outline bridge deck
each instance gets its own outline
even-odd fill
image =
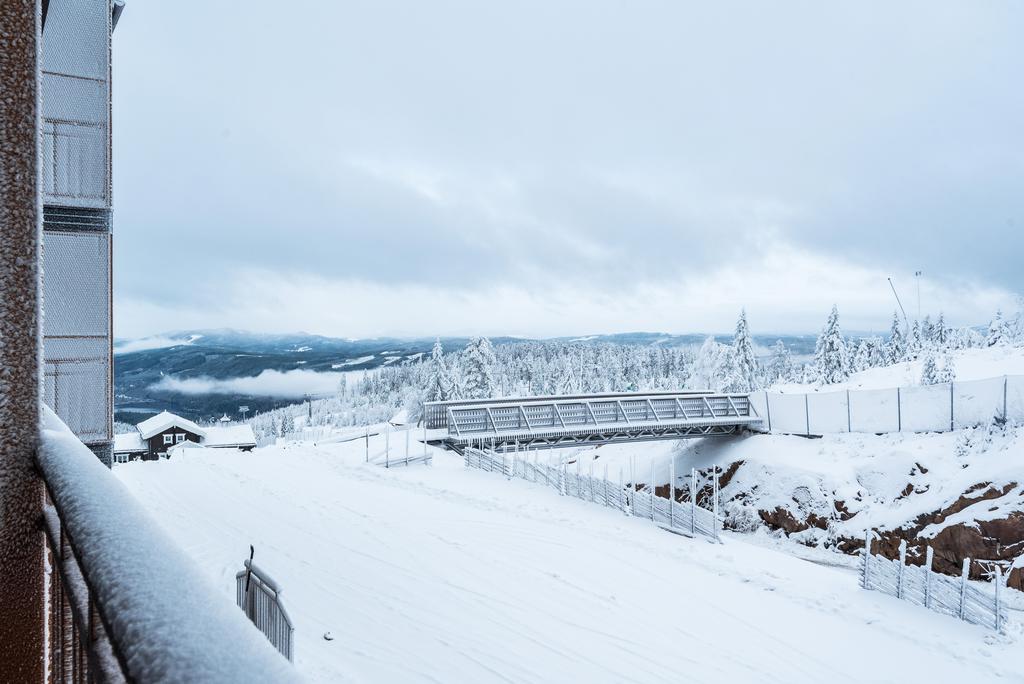
[[[761,420],[745,394],[683,393],[622,394],[561,397],[546,397],[427,403],[427,428],[447,427],[449,443],[457,447],[475,443],[493,443],[497,446],[516,443],[537,447],[545,447],[733,434]]]

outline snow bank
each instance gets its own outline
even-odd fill
[[[298,681],[297,674],[234,604],[225,591],[218,591],[142,508],[139,503],[49,409],[43,409],[39,463],[86,574],[109,623],[111,636],[126,660],[130,678],[138,681],[199,682],[270,681],[277,682]],[[242,557],[239,551],[234,564],[240,568]]]

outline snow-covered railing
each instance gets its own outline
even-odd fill
[[[48,408],[43,412],[37,464],[48,493],[48,503],[44,510],[44,523],[52,572],[49,584],[50,671],[54,681],[184,681],[299,681],[293,669],[221,591],[216,590],[115,477]]]
[[[467,447],[463,453],[465,466],[546,485],[555,489],[562,495],[573,497],[619,510],[625,514],[649,520],[663,528],[689,536],[701,535],[718,541],[720,528],[718,475],[716,470],[711,480],[710,510],[698,504],[697,472],[691,469],[688,502],[679,502],[676,495],[674,465],[666,492],[668,498],[656,495],[653,484],[638,485],[631,474],[627,484],[620,469],[617,481],[610,480],[606,469],[602,478],[594,474],[593,465],[582,473],[579,461],[572,467],[564,460],[553,463],[535,451],[498,452],[476,447]]]
[[[764,421],[752,428],[779,433],[809,435],[849,432],[876,433],[903,432],[940,432],[986,424],[997,418],[1024,423],[1024,376],[1003,376],[980,380],[873,390],[848,390],[802,393],[755,392],[750,395],[751,404]]]
[[[1006,624],[1006,610],[1002,600],[1003,577],[1000,568],[996,565],[992,583],[994,591],[990,593],[983,591],[968,581],[971,560],[967,557],[963,561],[962,575],[957,579],[932,571],[933,551],[931,547],[927,548],[925,565],[921,566],[906,565],[906,541],[900,542],[899,559],[890,559],[871,553],[871,531],[866,535],[861,567],[861,584],[864,589],[879,591],[941,613],[1001,632]]]
[[[481,438],[491,439],[497,447],[519,444],[535,447],[555,447],[582,443],[593,444],[700,436],[736,434],[750,425],[760,423],[761,417],[753,410],[746,394],[718,394],[702,392],[659,392],[609,395],[534,397],[518,399],[481,399],[469,402],[428,402],[425,407],[428,428],[443,423],[448,433],[445,441],[457,449]],[[443,422],[437,419],[438,412],[443,410],[446,416]]]
[[[290,661],[294,660],[293,644],[294,626],[281,601],[281,588],[268,574],[253,563],[251,559],[245,559],[245,569],[236,574],[236,602],[246,615],[280,653]]]

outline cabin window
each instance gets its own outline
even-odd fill
[[[183,434],[178,434],[174,437],[176,437],[176,443],[180,443],[184,441],[185,439],[185,435]]]
[[[164,445],[173,444],[173,435],[168,434],[164,434],[166,435],[163,435],[163,443]]]

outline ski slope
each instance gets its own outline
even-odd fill
[[[363,443],[323,445],[294,444],[258,449],[250,454],[220,453],[116,466],[115,473],[222,589],[226,601],[234,601],[234,576],[252,542],[258,562],[283,586],[285,603],[296,625],[296,667],[312,681],[369,682],[706,682],[903,682],[1024,681],[1018,616],[1004,637],[859,588],[854,570],[818,565],[728,535],[723,546],[677,536],[605,508],[562,497],[544,487],[463,468],[460,458],[438,451],[433,465],[388,470],[363,463]]]

